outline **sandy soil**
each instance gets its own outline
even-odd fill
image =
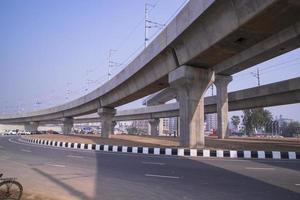
[[[97,135],[56,135],[46,134],[44,135],[35,135],[27,136],[25,137],[34,138],[52,140],[79,143],[93,143],[102,144],[117,145],[136,146],[159,147],[179,147],[179,138],[159,136],[149,136],[127,135],[112,135],[112,138],[108,139],[104,139]],[[300,151],[300,138],[281,138],[277,139],[273,138],[251,138],[231,137],[224,140],[220,140],[215,137],[206,137],[206,148],[211,149],[243,150],[263,150],[268,151],[272,150],[287,151]]]

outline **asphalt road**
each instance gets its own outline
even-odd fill
[[[265,200],[270,199],[274,200],[278,199],[300,199],[300,162],[284,160],[248,160],[188,158],[165,156],[158,156],[127,154],[121,153],[95,152],[47,147],[20,142],[18,137],[7,137],[0,137],[0,171],[7,176],[14,176],[24,185],[25,193],[39,195],[53,199],[112,200],[160,200],[184,200],[205,200],[260,199]]]

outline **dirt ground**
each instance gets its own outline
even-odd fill
[[[58,200],[54,198],[53,198],[40,195],[32,194],[31,194],[26,193],[22,194],[21,200]]]
[[[109,139],[100,138],[100,135],[57,135],[46,134],[42,135],[37,135],[25,136],[31,138],[52,140],[79,143],[93,143],[102,144],[117,145],[136,146],[159,147],[180,147],[179,142],[179,138],[160,136],[149,136],[127,135],[114,135]],[[221,140],[211,136],[205,138],[206,149],[213,149],[236,150],[261,150],[270,151],[274,150],[283,151],[300,151],[300,138],[259,138],[249,137],[245,138],[239,137],[231,137],[227,139]]]

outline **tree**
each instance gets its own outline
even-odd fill
[[[300,122],[296,121],[293,121],[289,123],[285,122],[283,122],[281,126],[282,134],[285,137],[292,137],[296,135],[299,135],[300,133]]]
[[[240,125],[240,117],[236,115],[235,115],[231,117],[231,121],[237,131],[238,128],[239,123]]]
[[[245,130],[247,135],[251,135],[250,134],[255,132],[258,129],[260,129],[264,127],[267,122],[271,121],[273,117],[272,116],[271,112],[263,108],[257,108],[253,109],[243,110],[243,123],[245,126]]]
[[[128,134],[133,135],[133,134],[137,134],[138,131],[136,127],[130,127],[132,128],[128,128],[126,129]]]

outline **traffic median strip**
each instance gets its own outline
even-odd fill
[[[38,139],[34,139],[22,138],[23,141],[36,144],[50,146],[66,148],[79,149],[95,151],[115,152],[122,153],[148,154],[153,155],[162,155],[175,156],[194,157],[217,158],[234,158],[257,159],[277,159],[300,160],[300,152],[288,151],[289,152],[273,151],[258,151],[242,150],[244,151],[236,150],[220,150],[198,149],[174,148],[137,147],[123,146],[112,145],[96,144],[90,144],[76,143],[56,141]]]

